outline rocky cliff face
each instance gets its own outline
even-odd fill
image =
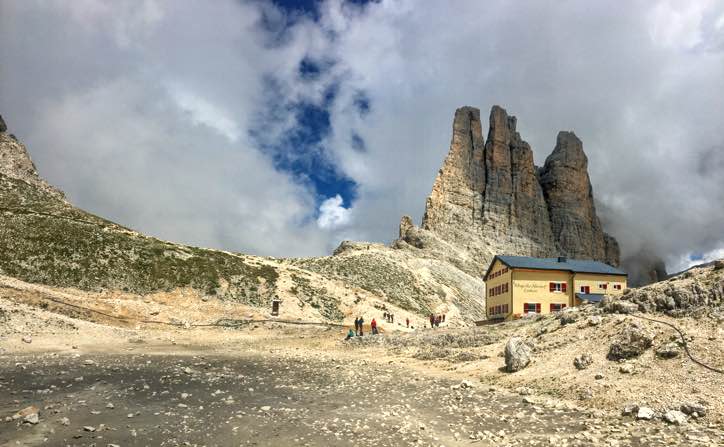
[[[592,189],[587,171],[587,159],[580,140],[571,132],[559,132],[556,147],[541,170],[534,165],[532,150],[516,130],[516,119],[498,105],[491,109],[487,142],[483,137],[479,109],[464,107],[456,111],[453,127],[453,135],[449,153],[437,177],[427,202],[421,229],[416,228],[408,218],[402,218],[398,247],[403,243],[423,249],[425,240],[440,239],[470,253],[477,265],[476,270],[484,271],[495,254],[508,254],[552,257],[562,255],[575,258],[599,260],[617,266],[620,260],[617,241],[603,231],[595,209]]]
[[[24,145],[18,141],[14,135],[6,133],[8,128],[0,115],[0,173],[8,177],[26,182],[35,187],[41,189],[45,192],[59,198],[63,198],[62,192],[46,183],[38,174],[34,165]]]

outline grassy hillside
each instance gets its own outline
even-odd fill
[[[27,281],[62,287],[76,287],[84,290],[117,289],[141,294],[181,287],[192,287],[210,295],[221,294],[225,297],[242,301],[249,304],[266,304],[273,293],[278,276],[277,269],[251,257],[179,245],[144,236],[71,206],[66,202],[25,182],[0,174],[0,254],[0,273]],[[220,278],[228,282],[228,287],[220,288]]]

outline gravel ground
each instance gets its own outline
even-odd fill
[[[203,355],[199,352],[171,355],[117,354],[77,354],[69,353],[4,355],[0,361],[0,413],[6,420],[0,423],[0,445],[97,446],[220,446],[243,445],[274,446],[297,445],[430,445],[721,445],[721,431],[691,423],[680,427],[584,411],[556,400],[513,394],[471,382],[458,382],[418,373],[402,367],[360,359],[318,360],[280,351],[229,356]],[[11,418],[14,413],[31,405],[39,408],[39,422],[34,424]]]

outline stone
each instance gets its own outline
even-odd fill
[[[24,417],[24,419],[23,419],[25,423],[28,423],[33,425],[38,423],[39,421],[39,417],[38,413],[33,413]]]
[[[271,406],[262,406],[260,409],[263,411],[267,412],[271,410]]]
[[[588,368],[593,362],[593,360],[590,354],[586,353],[582,354],[584,355],[579,356],[574,359],[574,365],[578,370],[582,370]]]
[[[639,307],[638,304],[631,302],[626,299],[620,299],[619,297],[607,295],[603,299],[601,304],[606,312],[612,313],[625,314],[631,314],[639,311]]]
[[[24,336],[21,338],[22,342],[29,344],[32,343],[32,337],[30,336]]]
[[[634,365],[629,363],[625,363],[619,367],[619,372],[626,374],[632,374],[634,371]]]
[[[594,378],[597,380],[601,380],[605,378],[605,375],[601,373],[596,373],[598,374],[595,374]]]
[[[587,320],[587,325],[590,326],[597,326],[601,324],[603,320],[601,316],[596,315],[589,317]]]
[[[462,389],[466,389],[471,388],[473,387],[473,383],[471,381],[467,380],[462,380],[459,386]]]
[[[622,415],[627,416],[632,415],[637,413],[639,408],[638,404],[633,403],[629,403],[624,406],[622,410]]]
[[[508,372],[516,372],[526,367],[531,362],[532,356],[532,347],[527,341],[520,337],[511,337],[506,344],[504,352],[505,356],[505,370]]]
[[[66,417],[64,417],[60,419],[60,424],[64,426],[69,426],[70,424],[70,420]]]
[[[39,422],[39,411],[38,407],[32,405],[25,408],[16,413],[12,418],[14,420],[22,418],[24,423],[34,425]]]
[[[655,411],[652,409],[648,407],[639,407],[636,413],[636,419],[641,420],[650,420],[654,418],[655,416]]]
[[[560,317],[560,324],[562,325],[566,325],[574,323],[579,320],[578,319],[578,313],[574,311],[562,311]]]
[[[680,411],[687,415],[695,417],[702,417],[707,415],[708,409],[704,404],[699,403],[695,403],[689,402],[691,403],[685,403],[680,406]]]
[[[614,340],[610,346],[608,356],[608,360],[614,360],[627,359],[637,357],[651,347],[655,336],[638,323],[628,323]]]
[[[687,418],[686,414],[680,411],[676,410],[670,410],[663,414],[663,420],[670,424],[677,425],[681,425],[687,422]]]
[[[95,432],[96,430],[96,428],[92,426],[83,426],[83,430],[86,431],[91,432]]]
[[[668,359],[679,357],[681,353],[679,346],[676,342],[673,342],[662,345],[656,349],[656,355],[661,358]]]

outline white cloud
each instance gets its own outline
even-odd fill
[[[342,198],[338,193],[335,197],[331,197],[323,201],[319,207],[319,216],[317,220],[317,223],[320,228],[327,230],[337,229],[345,226],[349,224],[351,220],[351,210],[344,207]]]
[[[197,96],[178,85],[172,85],[170,88],[171,95],[180,108],[190,113],[194,123],[206,125],[214,129],[232,141],[237,141],[240,135],[240,131],[236,123],[230,116],[215,105],[201,97]]]
[[[539,166],[554,146],[556,131],[574,129],[584,142],[596,197],[610,209],[609,227],[628,253],[646,241],[670,260],[721,246],[724,218],[722,112],[719,92],[724,91],[721,37],[722,2],[629,3],[625,15],[605,2],[566,2],[553,7],[539,2],[457,2],[455,9],[442,2],[382,1],[362,8],[330,0],[322,3],[320,23],[301,18],[276,41],[260,23],[264,13],[280,24],[285,16],[269,3],[228,1],[157,3],[145,10],[124,2],[5,2],[0,17],[0,94],[4,116],[14,132],[27,141],[39,169],[81,206],[165,238],[262,254],[313,255],[328,253],[344,230],[344,237],[390,242],[402,214],[411,214],[418,222],[435,176],[449,147],[454,109],[465,104],[487,108],[499,103],[518,116],[519,132],[532,146]],[[327,87],[337,84],[337,96],[331,109],[331,134],[314,149],[326,152],[337,168],[357,182],[356,200],[345,209],[336,197],[328,198],[323,213],[312,191],[276,169],[248,132],[253,128],[261,139],[275,141],[295,122],[286,107],[302,99],[319,104]],[[336,62],[315,81],[301,80],[296,68],[304,55]],[[360,117],[352,103],[360,91],[370,99],[370,113]],[[268,78],[273,76],[279,104],[268,104]],[[363,152],[352,144],[353,133],[365,139]],[[179,86],[180,91],[170,95],[168,86]],[[75,11],[73,21],[66,20],[68,10]]]

